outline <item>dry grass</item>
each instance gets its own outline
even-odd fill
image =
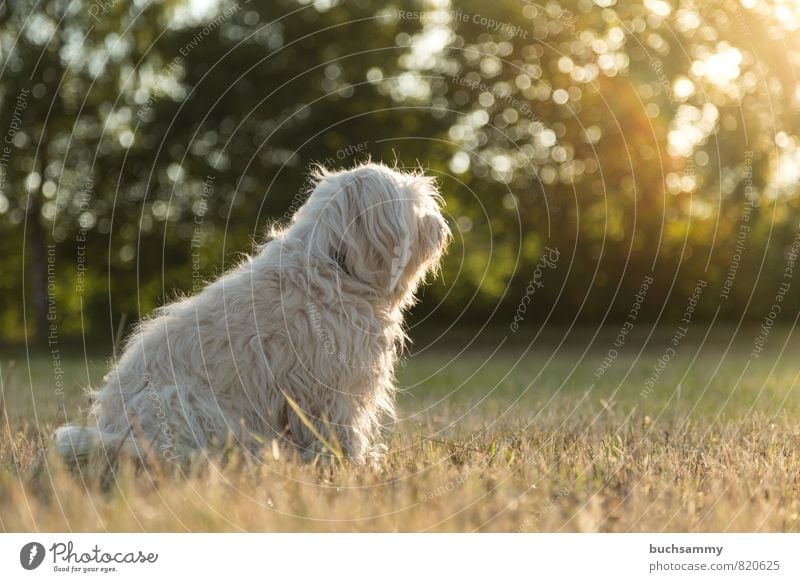
[[[230,454],[196,462],[187,475],[172,477],[124,464],[104,487],[89,473],[72,473],[46,451],[50,430],[63,419],[62,405],[75,416],[80,399],[79,385],[102,374],[103,362],[85,363],[82,358],[66,359],[66,398],[52,393],[53,369],[47,356],[21,361],[11,373],[4,357],[2,374],[6,401],[0,425],[0,530],[20,531],[576,531],[800,531],[800,400],[795,383],[798,369],[791,345],[778,360],[779,350],[751,363],[740,380],[747,353],[747,341],[725,353],[725,343],[706,345],[689,368],[698,346],[684,345],[683,357],[666,368],[654,393],[643,399],[639,392],[664,344],[658,342],[637,362],[621,357],[595,387],[594,373],[608,344],[581,360],[582,349],[562,349],[548,365],[544,348],[515,364],[520,351],[508,347],[500,357],[480,350],[459,356],[443,352],[415,356],[399,376],[408,390],[399,400],[403,420],[390,439],[388,456],[375,468],[357,468],[348,465],[312,466],[274,458],[270,450],[259,460]]]

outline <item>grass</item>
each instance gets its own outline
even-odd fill
[[[471,335],[456,336],[429,349],[420,349],[399,371],[399,424],[388,439],[388,455],[374,467],[304,465],[268,452],[256,459],[229,454],[197,462],[187,475],[172,477],[123,464],[104,489],[87,473],[72,473],[47,450],[49,433],[65,419],[76,420],[82,401],[80,386],[98,381],[105,369],[103,358],[63,357],[64,394],[55,393],[53,366],[49,355],[4,354],[0,360],[5,398],[0,425],[0,531],[766,531],[800,531],[800,403],[798,342],[789,329],[772,331],[767,351],[757,359],[748,358],[754,332],[725,330],[708,334],[698,328],[679,345],[678,356],[665,367],[651,393],[643,395],[644,384],[669,342],[671,330],[658,331],[651,338],[632,338],[600,379],[594,375],[612,345],[614,334],[573,333],[560,346],[560,331],[539,339],[530,352],[518,337],[495,351],[491,341],[462,351]]]

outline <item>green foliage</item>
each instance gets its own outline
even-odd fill
[[[644,275],[653,273],[657,289],[642,306],[643,319],[679,317],[698,278],[711,283],[696,317],[761,320],[785,272],[787,251],[797,233],[797,44],[790,34],[799,20],[765,0],[747,9],[734,0],[701,2],[552,2],[453,0],[449,8],[422,0],[399,0],[388,6],[364,1],[246,3],[224,0],[203,12],[193,2],[18,2],[0,5],[0,148],[9,143],[0,185],[0,319],[5,342],[47,336],[52,312],[61,335],[110,341],[122,314],[131,322],[179,293],[190,293],[252,251],[271,222],[285,220],[302,201],[312,162],[345,166],[368,158],[421,166],[440,180],[456,237],[440,281],[425,291],[416,319],[511,321],[546,246],[560,250],[562,259],[534,295],[524,326],[541,319],[595,321],[624,318]],[[789,294],[784,314],[800,308],[800,295]],[[720,294],[733,268],[735,275],[726,299]]]

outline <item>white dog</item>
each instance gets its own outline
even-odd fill
[[[405,173],[372,163],[341,172],[316,171],[313,192],[286,228],[272,230],[269,242],[254,256],[195,295],[162,307],[130,336],[121,357],[94,395],[96,427],[64,426],[56,431],[56,445],[62,457],[79,460],[105,448],[148,460],[154,457],[170,460],[237,439],[246,447],[266,438],[291,443],[308,459],[334,446],[351,459],[362,461],[377,443],[383,421],[394,416],[394,365],[405,340],[403,310],[413,304],[415,290],[429,271],[436,269],[451,234],[439,208],[442,200],[432,180],[418,173]]]

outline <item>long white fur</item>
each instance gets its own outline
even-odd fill
[[[335,173],[319,168],[310,196],[286,228],[275,228],[259,252],[195,295],[162,307],[131,334],[118,361],[94,395],[95,427],[65,426],[56,431],[57,450],[67,459],[84,459],[94,451],[116,447],[126,454],[174,460],[235,438],[245,446],[270,438],[292,444],[308,459],[325,449],[315,432],[338,444],[346,456],[361,461],[379,441],[382,425],[394,417],[394,365],[405,341],[402,311],[414,303],[414,293],[428,271],[435,270],[451,235],[440,209],[441,198],[433,181],[417,172],[410,174],[372,163]],[[286,394],[303,411],[299,416],[287,401]]]

